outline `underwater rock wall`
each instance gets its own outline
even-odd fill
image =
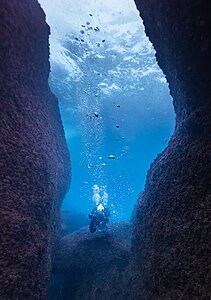
[[[211,270],[208,262],[211,245],[211,222],[210,209],[211,197],[211,161],[210,157],[211,149],[211,116],[210,54],[211,36],[210,32],[211,24],[208,1],[169,1],[135,0],[137,6],[143,19],[147,34],[155,48],[158,62],[165,74],[173,97],[176,114],[176,129],[165,151],[157,157],[148,172],[145,189],[139,201],[135,218],[132,242],[132,258],[133,262],[131,266],[132,281],[130,283],[131,299],[210,299],[210,286]]]
[[[48,44],[49,28],[45,22],[45,17],[44,13],[36,0],[25,1],[11,0],[2,0],[0,4],[0,132],[1,139],[0,146],[1,157],[0,162],[1,215],[0,222],[0,270],[0,299],[4,300],[19,299],[46,299],[51,263],[51,254],[54,242],[57,237],[59,225],[59,207],[68,187],[70,172],[70,160],[63,129],[57,100],[50,90],[48,84],[48,77],[50,68],[49,61],[49,48]]]

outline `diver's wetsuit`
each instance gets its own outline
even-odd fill
[[[105,232],[107,231],[107,227],[106,224],[108,223],[109,219],[110,213],[108,209],[109,208],[103,208],[105,209],[101,211],[97,210],[97,207],[95,207],[92,211],[92,212],[89,216],[91,220],[90,227],[90,232],[93,233],[98,229],[99,229],[99,231]]]

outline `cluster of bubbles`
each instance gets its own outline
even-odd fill
[[[93,200],[96,204],[96,206],[100,205],[101,203],[101,205],[106,206],[108,202],[108,195],[105,190],[106,188],[106,186],[99,187],[99,186],[95,184],[93,187],[93,196],[92,198]]]

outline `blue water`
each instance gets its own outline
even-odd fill
[[[166,146],[174,129],[175,118],[172,101],[164,75],[156,63],[155,52],[144,32],[144,28],[133,1],[125,1],[123,6],[121,0],[110,0],[105,3],[96,0],[86,1],[80,1],[80,6],[75,7],[74,1],[63,0],[59,2],[52,0],[40,0],[47,16],[47,21],[51,27],[50,47],[51,51],[51,74],[49,80],[52,90],[58,98],[67,141],[71,156],[72,166],[72,180],[70,189],[63,202],[63,209],[71,210],[88,214],[94,205],[93,196],[93,186],[97,185],[100,189],[99,196],[106,192],[108,196],[108,204],[112,213],[112,219],[117,220],[129,219],[139,193],[143,190],[147,171],[155,158]]]

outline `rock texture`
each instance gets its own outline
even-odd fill
[[[210,82],[211,74],[210,50],[211,40],[211,23],[208,1],[168,1],[136,0],[137,6],[143,19],[147,34],[152,42],[157,52],[157,60],[166,75],[174,101],[174,105],[176,113],[176,129],[165,151],[155,159],[148,173],[145,189],[139,201],[135,218],[132,243],[132,262],[131,269],[132,279],[128,286],[132,292],[129,299],[172,299],[210,299],[211,295],[210,283],[211,277],[210,259],[211,239],[211,156],[211,86]]]
[[[48,44],[49,28],[45,22],[45,16],[37,1],[2,0],[0,4],[0,138],[0,192],[1,196],[0,241],[0,300],[45,299],[49,278],[52,248],[58,232],[59,208],[69,183],[70,169],[70,161],[63,130],[57,100],[48,87],[49,63],[49,51]]]
[[[62,239],[55,262],[52,279],[52,288],[50,298],[52,300],[86,300],[90,299],[94,300],[123,299],[123,295],[125,278],[125,271],[128,265],[131,235],[131,224],[127,222],[110,223],[107,234],[99,233],[90,234],[88,226],[79,230]]]

